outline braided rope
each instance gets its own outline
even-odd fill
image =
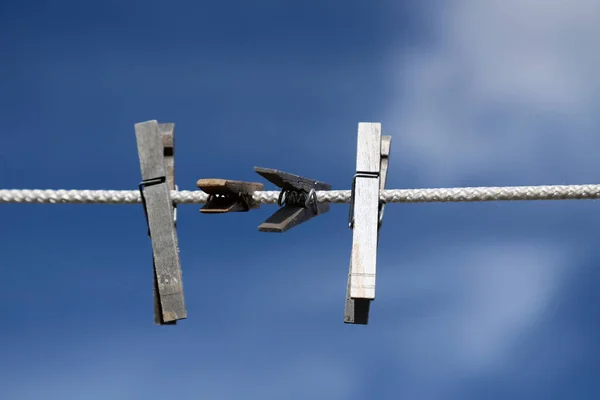
[[[600,185],[555,185],[551,186],[484,187],[447,188],[425,189],[398,189],[381,191],[381,200],[390,203],[445,202],[507,201],[512,200],[555,200],[578,199],[600,199]],[[0,190],[0,203],[86,204],[136,204],[141,203],[140,191],[112,190]],[[181,204],[204,204],[208,198],[207,194],[201,191],[171,191],[173,202]],[[322,203],[349,203],[351,194],[349,190],[317,191],[317,200]],[[276,204],[280,191],[262,191],[254,193],[253,200],[262,204]]]

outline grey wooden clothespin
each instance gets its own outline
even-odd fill
[[[205,204],[199,212],[206,213],[246,212],[252,209],[260,207],[260,203],[253,202],[252,195],[255,191],[261,191],[265,186],[261,183],[249,182],[219,179],[201,179],[197,181],[197,186],[209,196]]]
[[[187,317],[184,301],[178,242],[175,223],[176,219],[175,208],[170,195],[170,190],[175,189],[174,176],[174,124],[158,124],[156,120],[153,120],[135,124],[136,137],[142,177],[142,181],[139,186],[147,222],[149,235],[152,242],[154,269],[155,322],[160,325],[173,323]]]
[[[387,136],[381,137],[381,123],[359,123],[358,132],[357,155],[357,167],[352,186],[352,196],[349,219],[350,228],[353,229],[353,242],[347,288],[344,318],[344,323],[359,324],[367,324],[369,315],[370,303],[375,297],[376,260],[379,234],[385,204],[379,202],[379,192],[385,188],[391,143],[391,137]]]
[[[284,232],[318,215],[329,211],[329,204],[317,202],[316,191],[323,190],[331,190],[331,185],[278,170],[258,167],[254,167],[255,172],[282,189],[279,196],[278,203],[280,208],[258,227],[258,230],[262,232]]]

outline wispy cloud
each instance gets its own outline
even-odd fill
[[[471,384],[486,376],[501,374],[511,368],[518,345],[536,335],[554,317],[553,304],[568,275],[577,269],[577,260],[573,249],[556,243],[541,241],[501,240],[446,243],[430,255],[415,252],[405,259],[398,260],[400,267],[387,261],[380,266],[379,300],[375,304],[378,320],[377,325],[385,325],[378,343],[385,344],[385,358],[406,381],[405,393],[425,398],[436,398],[453,390],[459,391],[466,384]],[[568,353],[577,350],[570,346]]]
[[[413,340],[423,340],[427,336],[436,336],[443,341],[435,341],[452,355],[454,362],[474,367],[491,366],[502,361],[503,352],[519,332],[535,327],[560,285],[563,275],[573,261],[571,250],[555,243],[532,242],[493,241],[468,245],[461,243],[448,243],[431,255],[414,253],[400,272],[395,273],[392,265],[383,265],[381,269],[389,269],[377,306],[393,307],[408,301],[423,305],[424,313],[405,317],[412,322],[402,331],[414,333]],[[407,321],[402,317],[397,320],[404,325]]]
[[[600,78],[596,72],[600,66],[600,14],[595,1],[494,0],[483,2],[452,0],[427,9],[430,43],[411,49],[402,48],[389,56],[389,71],[396,89],[384,119],[385,129],[394,134],[396,161],[391,168],[404,168],[417,180],[412,184],[428,186],[585,183],[596,182],[599,163],[593,152],[600,147],[600,120],[595,109],[600,96]],[[448,398],[449,391],[489,374],[500,374],[509,369],[519,342],[538,334],[553,335],[544,324],[553,317],[552,307],[567,275],[578,268],[573,246],[554,238],[497,236],[482,228],[478,240],[456,242],[452,239],[436,244],[436,254],[416,253],[401,261],[402,270],[380,281],[376,307],[385,313],[388,349],[398,369],[411,378],[405,394]],[[382,263],[379,275],[388,274],[397,267]],[[565,358],[579,350],[570,342]]]
[[[600,147],[600,136],[596,134],[600,123],[595,106],[600,98],[600,50],[600,15],[594,0],[526,0],[490,1],[482,2],[455,0],[439,4],[428,12],[431,44],[411,52],[404,49],[391,56],[389,67],[398,93],[388,109],[387,126],[401,138],[396,149],[427,185],[450,184],[463,180],[485,178],[490,184],[498,173],[518,184],[551,183],[592,181],[599,163],[592,150]]]

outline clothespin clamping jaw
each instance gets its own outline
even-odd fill
[[[358,132],[357,155],[357,168],[353,181],[349,220],[349,226],[353,231],[353,242],[347,287],[344,319],[345,323],[366,325],[369,319],[370,303],[375,297],[376,260],[379,235],[379,229],[382,223],[385,204],[380,201],[380,190],[385,189],[391,144],[391,136],[381,136],[381,123],[359,123]]]
[[[263,183],[248,182],[220,179],[201,179],[197,181],[197,187],[209,195],[208,199],[205,205],[201,208],[200,212],[206,213],[246,212],[252,209],[260,207],[260,203],[253,202],[252,195],[255,191],[261,191],[264,187]]]
[[[316,191],[323,190],[331,190],[331,185],[278,170],[258,167],[254,167],[255,172],[282,189],[277,204],[281,207],[257,228],[262,232],[284,232],[300,224],[309,220],[318,215],[329,211],[329,204],[323,203],[318,203],[316,195]]]
[[[177,320],[185,319],[187,315],[184,300],[178,241],[176,229],[176,209],[172,201],[170,191],[176,188],[174,181],[174,124],[160,124],[155,120],[135,124],[136,138],[142,177],[142,181],[139,185],[140,192],[148,226],[148,234],[152,241],[154,272],[155,323],[160,325],[175,324]]]

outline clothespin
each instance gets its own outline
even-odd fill
[[[357,164],[356,173],[353,180],[349,220],[349,225],[353,232],[353,243],[347,289],[344,322],[358,324],[368,324],[370,303],[375,297],[375,287],[377,252],[379,230],[382,220],[384,208],[384,204],[380,203],[380,190],[385,186],[391,141],[391,137],[381,137],[381,123],[359,123],[357,149]]]
[[[254,167],[254,171],[281,189],[277,204],[281,207],[257,228],[262,232],[284,232],[318,215],[329,211],[329,204],[317,202],[316,191],[323,190],[330,190],[332,185],[273,169]]]
[[[252,202],[252,194],[256,191],[261,191],[264,187],[263,183],[248,182],[219,179],[201,179],[197,181],[197,186],[203,191],[209,195],[206,203],[199,212],[206,213],[246,212],[252,209],[260,207],[260,203]]]
[[[344,315],[344,322],[351,324],[368,324],[371,299],[354,299],[350,297],[350,276],[352,272],[352,264],[350,263],[346,295],[346,299]],[[391,136],[381,136],[381,143],[380,170],[380,190],[384,190],[386,182],[389,162],[389,158],[391,147]],[[379,240],[379,234],[383,219],[383,215],[385,206],[385,202],[379,202],[379,215],[377,240]]]
[[[139,186],[153,249],[155,309],[155,322],[160,325],[173,323],[178,320],[187,318],[187,314],[184,301],[178,242],[176,227],[175,208],[170,195],[170,190],[175,188],[174,177],[174,124],[158,124],[156,120],[135,124],[136,137],[142,177],[142,181]]]

